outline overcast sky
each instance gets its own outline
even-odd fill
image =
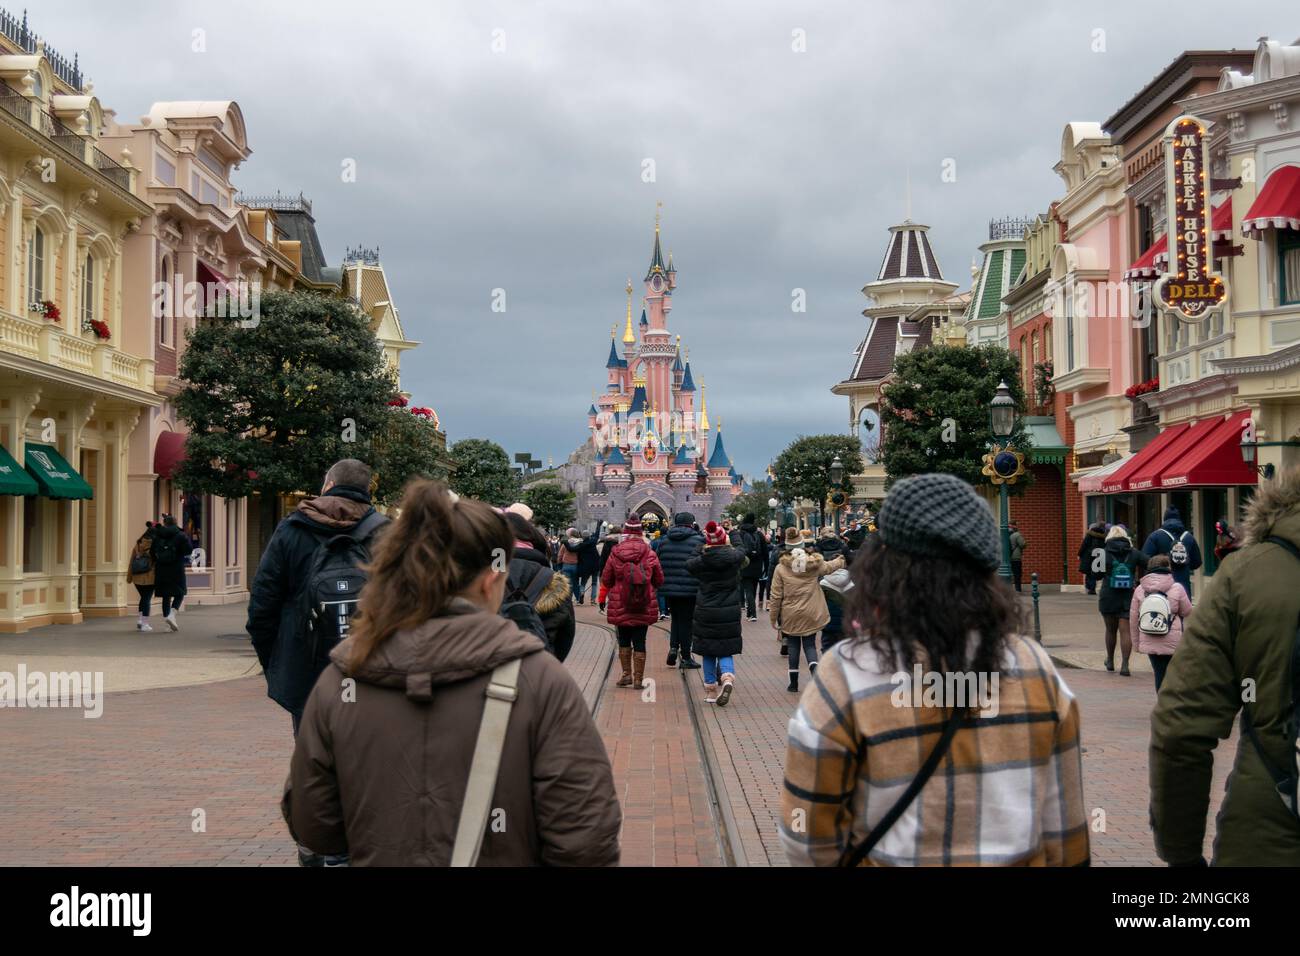
[[[992,218],[1043,211],[1062,189],[1053,167],[1065,122],[1103,121],[1184,49],[1253,48],[1261,34],[1292,42],[1300,28],[1277,1],[1159,3],[745,2],[312,2],[43,0],[30,6],[31,27],[68,58],[76,51],[104,106],[133,123],[157,100],[235,99],[243,109],[253,154],[234,178],[245,193],[301,192],[311,199],[327,261],[336,266],[348,245],[378,246],[407,335],[423,344],[403,358],[403,386],[439,414],[451,440],[481,436],[558,463],[582,441],[592,391],[604,388],[610,326],[623,321],[628,276],[639,294],[651,251],[656,200],[663,202],[663,239],[679,271],[670,328],[682,336],[738,471],[758,475],[794,435],[846,430],[847,402],[828,389],[847,375],[864,328],[862,286],[877,275],[890,225],[902,219],[910,171],[912,219],[925,223],[945,277],[969,287],[971,262]],[[795,288],[807,290],[807,314],[791,313]],[[493,289],[505,289],[506,312],[492,312]],[[947,159],[955,160],[956,182],[940,180]],[[344,161],[355,160],[356,182],[343,182]],[[654,160],[655,182],[642,181],[646,159]]]

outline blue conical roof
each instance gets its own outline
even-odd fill
[[[665,266],[661,250],[659,231],[658,226],[656,226],[653,250],[651,262],[646,277],[648,281],[656,271],[660,273],[665,273]]]
[[[640,325],[644,326],[648,326],[648,321],[645,309],[643,308],[640,319]]]
[[[674,465],[688,465],[692,463],[692,459],[689,457],[687,446],[683,443],[679,448],[673,462]]]
[[[644,385],[636,385],[630,405],[629,412],[633,414],[642,413],[648,408],[648,397]]]
[[[711,469],[715,468],[724,469],[730,468],[730,461],[724,449],[721,430],[715,434],[713,451],[708,462],[708,467]]]
[[[616,368],[621,367],[623,360],[619,357],[616,346],[615,340],[611,337],[609,356],[607,362],[607,368]]]
[[[676,353],[672,369],[673,372],[682,372],[684,368],[681,357],[680,348],[679,348]]]
[[[593,404],[589,407],[588,416],[595,416],[599,414],[593,402]]]
[[[679,391],[695,391],[696,387],[694,385],[689,362],[684,365],[684,373],[681,386]]]
[[[627,460],[617,446],[612,446],[610,451],[605,460],[605,464],[610,465],[627,465]]]

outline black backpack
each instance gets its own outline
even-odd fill
[[[554,577],[555,571],[541,567],[526,584],[521,584],[511,576],[507,583],[507,589],[499,612],[501,616],[513,621],[521,630],[529,631],[539,637],[546,646],[547,650],[554,653],[549,636],[540,615],[535,608],[536,602]]]
[[[745,552],[751,564],[762,564],[764,545],[761,537],[756,531],[742,531],[742,536],[745,546]]]
[[[176,563],[179,559],[179,552],[176,546],[176,535],[157,535],[152,547],[155,563],[159,565],[170,565]]]
[[[1300,627],[1298,627],[1292,645],[1290,660],[1290,705],[1284,726],[1284,736],[1287,743],[1288,756],[1284,767],[1279,767],[1265,752],[1251,718],[1248,706],[1242,706],[1242,727],[1275,784],[1275,789],[1293,819],[1300,821],[1300,756],[1296,748],[1300,745]],[[1288,540],[1275,536],[1269,536],[1263,540],[1282,547],[1300,560],[1300,550]]]
[[[390,520],[378,511],[372,511],[349,531],[325,537],[318,545],[309,564],[309,571],[301,598],[303,604],[301,617],[306,631],[304,639],[309,642],[313,662],[322,669],[328,662],[328,653],[347,635],[352,615],[369,574],[361,567],[370,560],[370,537]]]

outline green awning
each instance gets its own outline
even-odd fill
[[[4,448],[0,445],[0,495],[25,496],[35,496],[40,492],[36,483]]]
[[[1022,420],[1025,424],[1034,461],[1050,463],[1064,462],[1070,451],[1059,434],[1054,417],[1050,416],[1025,416]]]
[[[39,487],[39,494],[50,499],[93,499],[93,489],[68,463],[53,446],[28,442],[25,449],[26,469]]]

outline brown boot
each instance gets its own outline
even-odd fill
[[[644,689],[643,678],[646,661],[646,652],[633,652],[633,687],[636,689]]]
[[[631,670],[632,664],[632,648],[628,646],[626,647],[619,647],[619,659],[622,670],[621,676],[615,685],[622,687],[631,685],[633,681]]]

